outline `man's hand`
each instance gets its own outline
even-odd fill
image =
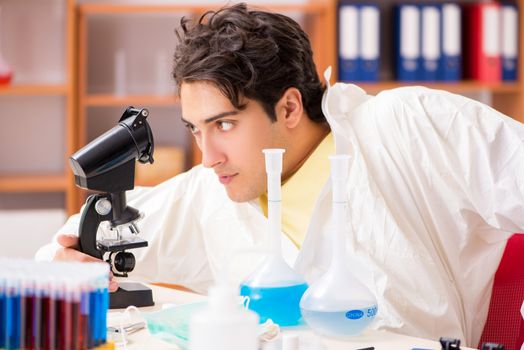
[[[98,259],[83,253],[78,250],[78,237],[74,235],[60,235],[57,237],[57,241],[61,247],[55,252],[54,260],[59,261],[68,261],[91,262],[102,262]],[[118,288],[118,284],[113,278],[112,272],[110,275],[109,292],[115,292]]]
[[[61,261],[69,261],[92,262],[100,262],[101,260],[88,255],[83,253],[78,250],[79,246],[78,244],[79,238],[73,235],[59,235],[57,238],[57,242],[62,246],[56,251],[55,255],[54,260]]]

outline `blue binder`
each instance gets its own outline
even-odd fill
[[[501,51],[502,80],[506,81],[517,81],[518,49],[518,11],[516,6],[508,4],[504,4],[501,8],[501,15],[502,19],[501,28],[502,31],[501,36],[502,40]]]
[[[440,80],[447,81],[457,81],[461,79],[462,75],[462,48],[461,39],[462,35],[461,12],[461,7],[458,5],[453,3],[441,4],[441,51],[440,76]]]
[[[415,5],[402,4],[395,7],[395,31],[396,43],[395,47],[396,55],[396,66],[397,80],[404,81],[412,81],[419,80],[421,76],[421,63],[420,36],[421,30],[420,11],[419,6]]]
[[[360,75],[359,80],[368,82],[373,81],[378,81],[379,77],[380,63],[380,11],[377,5],[359,5],[359,61],[360,65],[359,70]]]
[[[421,75],[420,79],[426,81],[434,81],[438,80],[439,76],[441,57],[441,53],[440,40],[441,32],[440,28],[441,24],[440,19],[441,16],[440,9],[437,5],[420,5],[421,27]]]
[[[358,35],[359,31],[358,12],[358,8],[356,5],[344,4],[340,4],[338,14],[338,62],[339,80],[344,81],[355,81],[359,79]]]

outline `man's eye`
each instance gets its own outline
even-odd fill
[[[232,122],[224,121],[218,121],[217,123],[220,130],[224,131],[228,131],[232,129],[234,125]]]
[[[197,128],[193,125],[189,124],[185,124],[185,126],[192,134],[196,134],[198,132],[198,128]]]

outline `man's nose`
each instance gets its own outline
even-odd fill
[[[202,165],[207,168],[212,168],[224,162],[225,158],[224,154],[212,139],[204,137],[203,136],[200,143],[202,155]]]

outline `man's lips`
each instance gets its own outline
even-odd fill
[[[223,183],[221,184],[225,185],[229,184],[238,173],[234,174],[228,175],[218,175],[220,183]]]

